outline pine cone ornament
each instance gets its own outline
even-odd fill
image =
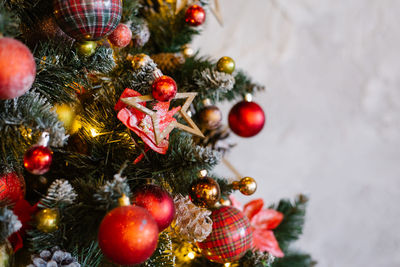
[[[72,256],[69,252],[62,251],[59,247],[54,247],[50,250],[45,250],[41,251],[39,255],[33,255],[32,258],[32,264],[31,264],[26,267],[80,267],[81,265],[77,262],[76,258]]]
[[[150,31],[148,25],[145,23],[133,27],[132,32],[132,39],[134,46],[138,48],[142,47],[149,41],[150,37]]]
[[[233,75],[218,71],[208,68],[201,71],[195,70],[193,76],[194,82],[198,87],[203,88],[208,88],[208,91],[218,91],[222,93],[226,93],[233,89],[235,83],[235,79]]]
[[[77,196],[74,189],[71,185],[67,180],[60,179],[56,179],[51,185],[48,190],[48,192],[46,198],[48,201],[52,201],[54,203],[59,203],[61,202],[67,204],[72,204],[76,198]]]
[[[183,197],[182,195],[177,195],[174,200],[176,211],[175,222],[172,227],[175,233],[182,238],[190,242],[200,242],[206,239],[212,230],[212,221],[210,217],[211,211],[204,208],[199,207],[193,204],[190,200],[188,196]]]
[[[183,55],[180,53],[160,53],[158,54],[152,55],[151,57],[153,60],[161,70],[162,72],[169,73],[175,70],[180,66],[185,63],[185,59]]]

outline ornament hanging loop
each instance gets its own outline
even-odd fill
[[[50,140],[50,136],[49,132],[46,131],[42,133],[37,143],[37,145],[47,147],[48,145]]]
[[[244,100],[248,102],[252,102],[252,98],[253,98],[251,93],[246,93],[244,96]]]

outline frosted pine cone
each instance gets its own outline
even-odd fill
[[[31,264],[26,267],[80,267],[81,265],[77,262],[76,258],[72,256],[69,252],[65,252],[59,249],[59,247],[55,247],[50,250],[45,250],[41,251],[39,255],[33,255],[32,258],[32,264]]]
[[[184,197],[181,195],[177,195],[174,200],[176,209],[175,223],[172,227],[175,233],[179,236],[188,241],[193,242],[200,242],[206,239],[207,236],[211,233],[212,229],[212,221],[210,217],[211,213],[212,212],[204,208],[201,208],[193,204],[190,200],[188,196]]]
[[[56,179],[51,185],[48,190],[48,191],[46,198],[50,201],[54,201],[52,202],[56,203],[62,202],[68,204],[72,204],[76,198],[77,196],[74,189],[71,185],[67,180],[60,179]]]
[[[137,25],[139,26],[134,27],[132,32],[133,34],[132,40],[135,47],[142,47],[149,41],[150,37],[150,31],[148,25],[145,23],[141,24]]]

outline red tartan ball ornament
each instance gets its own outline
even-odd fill
[[[197,5],[191,5],[187,10],[185,14],[185,22],[191,26],[198,26],[204,23],[204,22],[206,18],[206,14],[204,10],[201,6]]]
[[[122,14],[122,0],[54,0],[53,4],[56,21],[60,28],[68,35],[77,40],[98,40],[112,32],[117,26],[120,21]]]
[[[12,173],[8,173],[0,175],[0,203],[9,205],[13,205],[19,201],[20,200],[24,198],[25,192],[25,182],[23,177],[14,172],[10,172]]]
[[[263,129],[265,122],[265,115],[263,110],[256,102],[241,101],[232,107],[230,111],[228,116],[229,126],[232,131],[236,134],[242,137],[251,137],[259,133]]]
[[[230,206],[225,206],[213,211],[211,217],[213,222],[212,231],[205,241],[197,243],[198,246],[205,257],[214,262],[223,263],[237,261],[249,250],[253,247],[253,241],[252,232],[248,218],[240,211]]]
[[[177,85],[175,81],[171,77],[164,75],[155,80],[152,85],[152,94],[154,98],[155,99],[162,102],[166,102],[174,98],[177,92]]]
[[[121,206],[123,207],[118,207],[109,212],[102,220],[98,233],[98,239],[99,245],[104,255],[116,264],[123,265],[132,265],[139,264],[147,260],[153,253],[157,247],[158,235],[159,233],[157,224],[149,212],[142,207],[134,206]]]
[[[29,49],[24,44],[17,40],[10,38],[1,38],[0,41],[0,99],[10,99],[21,96],[30,89],[35,79],[36,71],[36,64],[33,56]]]
[[[142,207],[149,211],[155,220],[158,226],[160,232],[169,226],[173,220],[175,215],[175,207],[173,199],[169,193],[160,187],[156,185],[147,185],[138,188],[133,194],[132,197],[132,203]]]
[[[127,46],[130,42],[132,38],[132,32],[128,26],[124,24],[119,24],[113,32],[109,35],[108,39],[112,45],[122,48]]]
[[[53,152],[47,147],[39,145],[34,145],[24,153],[24,166],[27,171],[35,175],[41,175],[47,172],[50,168],[50,167],[52,160],[53,155],[52,154]]]

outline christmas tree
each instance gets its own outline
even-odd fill
[[[301,236],[307,198],[301,195],[292,200],[283,199],[278,203],[267,206],[262,199],[253,200],[243,206],[230,195],[236,190],[247,196],[254,194],[257,180],[250,177],[237,177],[233,180],[213,173],[214,166],[225,162],[224,157],[234,146],[228,137],[233,134],[247,138],[258,134],[265,125],[264,109],[251,99],[263,86],[256,84],[243,71],[236,69],[234,59],[224,56],[215,60],[191,49],[190,43],[195,35],[199,34],[206,17],[212,13],[221,20],[217,1],[131,0],[3,0],[0,7],[0,126],[1,140],[0,198],[1,204],[0,217],[1,229],[0,266],[152,266],[311,266],[315,264],[308,254],[293,250],[290,244]],[[224,101],[234,102],[228,118],[229,126],[222,125],[222,114],[217,104]]]

